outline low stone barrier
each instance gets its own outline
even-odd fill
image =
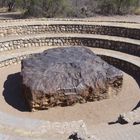
[[[0,42],[0,52],[6,51],[23,48],[32,47],[52,46],[86,46],[96,48],[101,48],[113,50],[122,52],[130,54],[137,56],[140,56],[140,45],[129,42],[119,41],[103,39],[99,38],[95,38],[79,37],[36,37],[38,38],[21,39],[15,40],[11,40],[3,42]]]
[[[76,19],[78,18],[28,18],[26,19],[4,19],[0,20],[0,23],[13,22],[18,22],[33,21],[73,21],[88,22],[108,22],[123,23],[131,23],[138,24],[140,23],[133,21],[135,22],[130,21],[116,20],[115,19],[111,20],[102,20],[92,19],[88,18],[90,19],[80,18]]]
[[[101,58],[110,64],[127,73],[138,79],[140,76],[140,67],[135,64],[134,64],[131,62],[126,61],[121,59],[108,56],[104,55],[99,55]]]
[[[136,39],[140,39],[140,29],[134,28],[121,27],[97,25],[72,24],[53,24],[47,25],[43,24],[45,25],[28,25],[16,26],[12,26],[0,27],[0,36],[2,37],[12,35],[24,35],[35,34],[52,33],[72,33],[89,34],[96,34],[105,35],[118,36],[131,38]]]
[[[21,62],[21,60],[22,60],[31,56],[32,54],[28,55],[22,55],[17,57],[13,57],[9,59],[2,61],[0,61],[0,68],[2,68],[13,64],[17,64]]]

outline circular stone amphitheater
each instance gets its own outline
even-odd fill
[[[66,140],[68,139],[77,140],[74,138],[79,136],[81,140],[134,140],[140,140],[140,69],[140,21],[130,21],[124,18],[118,20],[109,18],[109,21],[107,18],[77,19],[47,19],[43,18],[41,19],[28,19],[6,20],[0,20],[0,96],[0,139],[21,140]],[[36,53],[39,53],[51,48],[62,47],[67,47],[69,46],[79,46],[88,48],[108,63],[123,71],[124,76],[122,89],[118,95],[110,99],[106,99],[101,101],[89,102],[85,104],[77,104],[73,106],[63,107],[57,107],[47,110],[33,112],[29,112],[21,92],[22,91],[21,87],[22,79],[20,75],[21,69],[21,61],[26,58],[27,58]]]

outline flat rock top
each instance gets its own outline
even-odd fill
[[[68,47],[66,48],[60,48],[50,49],[40,54],[37,54],[29,58],[22,61],[22,70],[21,74],[23,77],[23,84],[35,91],[40,91],[46,94],[55,94],[55,93],[63,90],[66,94],[73,93],[75,94],[84,89],[91,87],[93,90],[96,89],[102,88],[102,89],[106,88],[107,84],[114,82],[117,78],[122,77],[122,72],[114,67],[108,64],[99,57],[95,55],[92,51],[86,48],[82,47]]]

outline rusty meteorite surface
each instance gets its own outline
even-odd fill
[[[29,58],[22,61],[22,69],[21,74],[23,78],[23,91],[26,100],[31,110],[40,109],[47,109],[54,106],[65,106],[72,105],[75,103],[84,103],[88,101],[95,101],[105,99],[117,94],[120,89],[122,85],[123,78],[123,74],[121,71],[105,62],[100,57],[96,56],[93,52],[86,48],[82,47],[69,47],[67,48],[60,48],[50,49],[40,54],[36,54]]]

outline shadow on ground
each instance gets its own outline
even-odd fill
[[[138,103],[132,110],[133,111],[140,107],[140,100]]]
[[[0,19],[19,19],[23,17],[21,16],[23,16],[21,12],[4,12],[0,13]]]
[[[21,78],[20,73],[14,73],[16,74],[9,75],[7,78],[7,79],[4,84],[4,88],[3,95],[6,102],[10,105],[16,109],[20,111],[29,111],[28,106],[27,106],[21,91],[22,91],[21,83],[22,81],[22,76]]]

